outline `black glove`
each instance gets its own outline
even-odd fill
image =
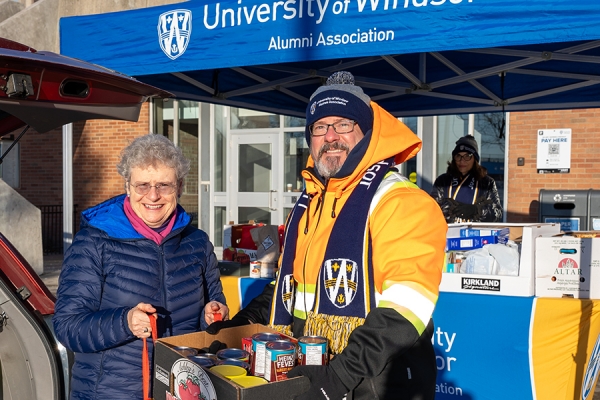
[[[291,378],[299,376],[304,376],[309,378],[311,385],[308,391],[294,398],[294,400],[341,400],[349,391],[336,374],[329,366],[310,365],[298,366],[288,372],[287,377]]]
[[[207,327],[205,331],[210,334],[217,334],[221,329],[247,325],[251,323],[245,318],[237,318],[235,317],[230,320],[222,321],[218,321],[214,322]]]
[[[202,354],[207,354],[205,353],[211,354],[215,354],[220,350],[227,348],[227,344],[216,340],[211,343],[209,347],[207,347],[199,349],[199,353]]]
[[[479,214],[478,208],[476,205],[461,203],[459,203],[454,210],[454,215],[465,220],[474,220]]]

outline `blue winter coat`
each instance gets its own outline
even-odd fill
[[[171,233],[165,238],[160,246],[136,232],[128,220],[123,210],[124,195],[120,195],[83,212],[81,226],[66,254],[59,280],[53,325],[58,340],[75,354],[71,383],[71,399],[142,399],[142,340],[135,337],[128,327],[127,312],[141,302],[152,304],[158,311],[158,337],[177,335],[198,331],[205,328],[203,310],[206,303],[213,300],[226,304],[216,258],[211,243],[206,233],[192,226],[190,217],[179,205],[176,222]],[[152,354],[152,341],[148,340],[149,349]]]

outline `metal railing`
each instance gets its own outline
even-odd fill
[[[43,254],[61,254],[63,251],[63,205],[45,205],[40,207],[42,218],[42,234]],[[73,211],[74,214],[73,223],[74,227],[77,213],[77,206],[74,204]]]

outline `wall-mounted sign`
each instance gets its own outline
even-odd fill
[[[538,130],[537,163],[537,171],[539,174],[552,173],[570,173],[571,149],[571,129],[548,129],[546,130]]]

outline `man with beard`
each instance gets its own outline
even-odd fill
[[[445,249],[447,225],[438,205],[431,197],[400,174],[394,166],[412,158],[421,149],[421,140],[401,122],[370,100],[348,72],[337,72],[313,94],[307,107],[306,136],[311,155],[304,171],[305,189],[288,217],[284,246],[274,290],[270,287],[229,322],[217,323],[220,327],[239,324],[268,322],[271,327],[296,337],[313,335],[327,338],[331,359],[329,365],[298,366],[288,373],[288,377],[307,376],[311,383],[309,391],[299,396],[299,400],[340,400],[346,396],[353,399],[434,399],[436,383],[436,361],[431,339],[433,331],[432,315],[438,296]]]

